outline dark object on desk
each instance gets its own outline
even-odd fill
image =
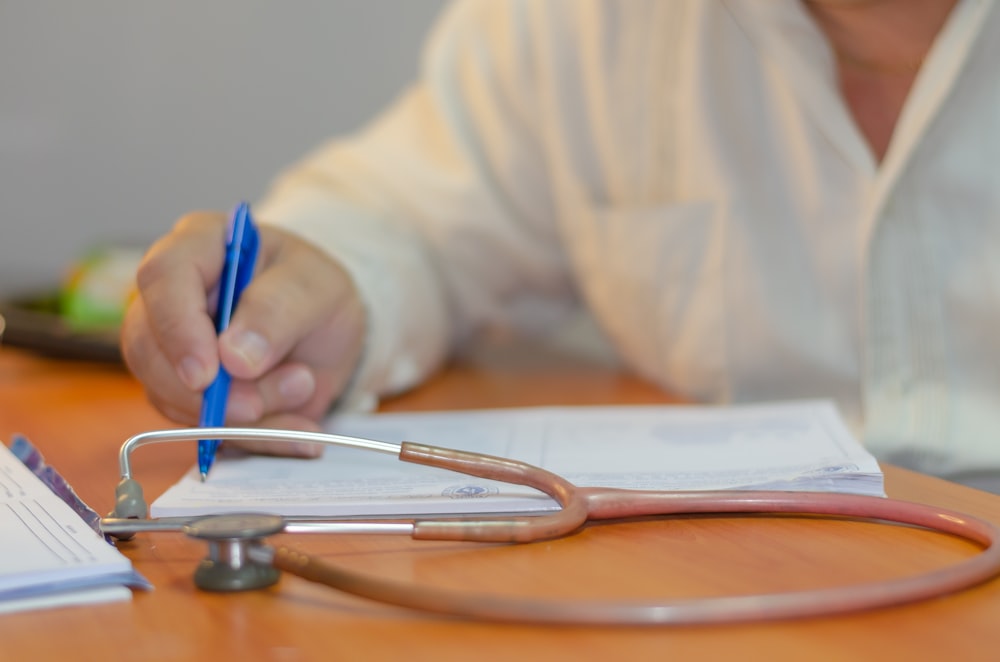
[[[58,298],[55,294],[13,299],[0,302],[0,314],[6,322],[2,340],[2,345],[22,348],[55,358],[115,363],[122,363],[117,328],[79,329],[73,327],[59,314]]]

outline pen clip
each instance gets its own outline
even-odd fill
[[[249,283],[252,277],[259,245],[259,238],[250,213],[249,205],[242,201],[235,210],[230,220],[227,234],[226,257],[220,283],[219,300],[216,316],[216,330],[220,333],[227,328],[233,311],[237,305],[242,292]]]

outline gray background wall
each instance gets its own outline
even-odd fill
[[[237,200],[259,197],[275,173],[327,137],[354,129],[391,100],[417,71],[420,43],[446,0],[317,0],[276,3],[248,0],[172,0],[168,2],[13,0],[0,2],[0,297],[57,283],[68,264],[92,246],[108,243],[146,245],[167,230],[182,212],[200,208],[229,209]]]

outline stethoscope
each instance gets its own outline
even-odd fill
[[[132,436],[119,451],[120,476],[114,510],[100,523],[104,533],[124,540],[144,531],[179,531],[208,543],[209,553],[195,571],[195,585],[208,591],[241,591],[271,586],[285,572],[362,597],[399,606],[468,619],[526,623],[612,625],[698,624],[761,621],[837,614],[901,604],[957,592],[1000,575],[1000,529],[990,522],[958,512],[889,498],[833,493],[764,491],[657,491],[577,486],[551,472],[520,461],[409,442],[399,444],[326,433],[248,428],[194,428],[148,432]],[[265,538],[276,533],[318,532],[403,534],[418,540],[438,540],[525,543],[570,535],[589,521],[660,515],[740,513],[821,515],[919,527],[964,538],[983,547],[980,553],[945,567],[914,576],[848,586],[785,593],[656,601],[594,602],[525,599],[456,592],[383,579],[348,570],[291,549],[266,545]],[[304,443],[308,442],[394,454],[399,460],[534,488],[556,500],[562,509],[541,515],[412,519],[401,521],[316,520],[288,518],[270,514],[224,514],[185,519],[149,519],[141,487],[131,474],[131,452],[146,444],[207,439]]]

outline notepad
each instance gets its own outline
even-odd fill
[[[884,496],[883,475],[874,457],[852,436],[832,403],[821,400],[732,407],[698,406],[550,407],[336,416],[327,421],[328,432],[398,443],[404,440],[513,458],[550,470],[579,485],[668,490],[761,489],[827,491]],[[528,487],[510,485],[402,462],[390,455],[355,449],[328,447],[321,459],[310,460],[236,454],[221,457],[204,483],[195,467],[153,503],[150,514],[157,517],[252,511],[292,516],[379,517],[549,511],[559,507],[551,498]]]
[[[59,606],[87,604],[130,599],[130,586],[148,586],[147,582],[134,572],[130,561],[93,529],[89,523],[4,445],[0,444],[0,544],[0,613]],[[51,473],[50,467],[38,467]]]

